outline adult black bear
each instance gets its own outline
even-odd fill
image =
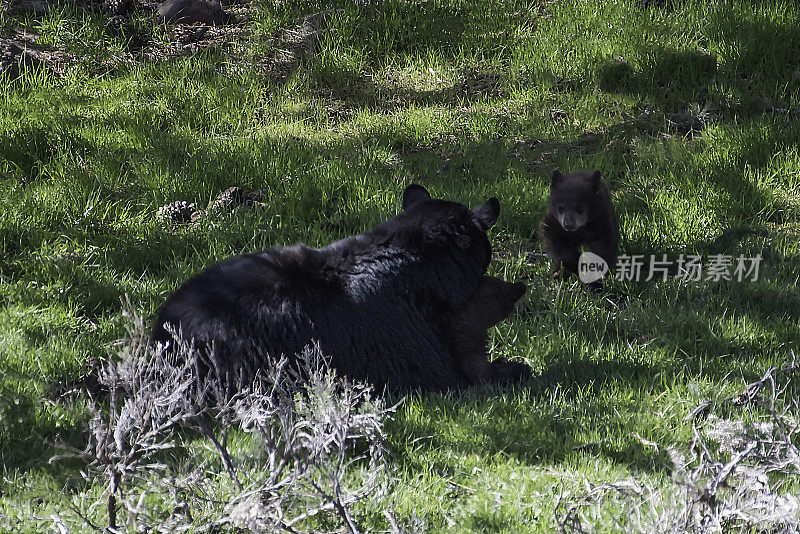
[[[539,224],[539,233],[544,249],[551,261],[551,273],[555,276],[573,274],[577,274],[581,247],[603,258],[611,270],[615,268],[620,237],[618,220],[612,204],[608,189],[601,180],[600,171],[577,171],[564,175],[556,169],[552,176],[548,212]]]
[[[370,230],[316,249],[301,244],[228,259],[191,278],[169,298],[159,311],[152,341],[170,343],[167,324],[179,331],[181,336],[206,353],[223,376],[242,375],[246,379],[254,376],[268,358],[284,355],[290,358],[315,340],[334,368],[351,379],[369,381],[377,387],[398,391],[413,389],[442,390],[464,386],[471,382],[460,367],[448,320],[468,303],[479,287],[491,257],[491,248],[486,233],[499,216],[499,201],[493,198],[471,210],[461,204],[432,198],[425,188],[411,184],[403,194],[403,213]]]

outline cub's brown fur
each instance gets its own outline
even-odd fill
[[[539,224],[539,235],[544,249],[551,261],[551,272],[553,276],[577,274],[581,246],[586,251],[596,254],[605,260],[611,270],[615,268],[620,237],[618,220],[612,204],[608,189],[601,180],[600,171],[575,171],[566,175],[557,170],[552,174],[548,212]]]

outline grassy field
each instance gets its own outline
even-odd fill
[[[763,407],[725,404],[772,365],[786,365],[800,346],[800,9],[792,0],[676,0],[651,6],[629,0],[452,0],[312,3],[290,0],[262,3],[250,10],[234,40],[182,57],[152,58],[130,49],[132,34],[166,46],[170,31],[138,13],[125,31],[111,31],[100,11],[74,3],[54,4],[45,15],[0,10],[0,38],[23,28],[38,34],[40,43],[75,54],[64,73],[28,69],[19,79],[0,81],[0,529],[40,532],[51,513],[61,513],[75,531],[91,529],[69,512],[69,503],[102,491],[81,481],[80,465],[48,464],[57,437],[80,445],[87,416],[83,384],[93,361],[113,358],[124,329],[120,300],[125,294],[146,317],[190,274],[231,255],[302,241],[315,247],[366,229],[398,212],[400,192],[410,182],[423,183],[434,195],[474,205],[493,195],[501,199],[501,218],[490,234],[496,253],[489,272],[530,285],[517,314],[491,331],[492,355],[526,360],[537,378],[527,386],[408,397],[386,429],[392,453],[393,493],[379,505],[367,500],[354,509],[364,530],[389,530],[383,509],[390,508],[404,527],[430,531],[536,532],[557,530],[554,506],[594,485],[633,477],[658,487],[670,482],[673,467],[664,448],[692,440],[692,425],[684,417],[703,400],[713,399],[716,416],[754,421],[764,417]],[[536,236],[553,169],[601,169],[619,213],[625,254],[763,256],[758,281],[648,281],[613,283],[602,295],[584,291],[578,282],[552,282]],[[264,205],[183,225],[167,224],[157,216],[158,207],[181,199],[204,207],[230,186],[265,190]],[[298,56],[293,65],[276,66],[282,31],[324,8],[330,10],[314,54]],[[606,515],[587,520],[600,532],[618,530]],[[785,399],[797,398],[798,385],[790,380]],[[93,510],[96,523],[104,522],[103,507]],[[309,529],[334,528],[323,521]]]

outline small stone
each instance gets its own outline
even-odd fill
[[[128,14],[133,6],[133,0],[105,0],[101,7],[104,13],[110,17],[119,17]]]
[[[176,201],[158,208],[157,216],[167,222],[174,224],[180,224],[190,222],[193,216],[197,211],[196,204],[185,201]]]
[[[263,201],[265,195],[263,190],[258,190],[247,193],[243,188],[234,186],[227,189],[218,195],[209,207],[209,211],[217,214],[227,211],[231,211],[242,205],[250,207]]]

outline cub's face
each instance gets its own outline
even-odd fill
[[[581,202],[569,201],[573,199],[566,199],[555,206],[557,220],[564,230],[572,232],[580,229],[584,227],[588,220],[588,208],[585,203]]]
[[[550,211],[556,218],[563,229],[569,232],[577,231],[586,226],[590,219],[590,213],[597,200],[600,177],[600,172],[591,173],[583,171],[578,171],[565,175],[556,170],[553,174],[551,185],[550,200]]]

